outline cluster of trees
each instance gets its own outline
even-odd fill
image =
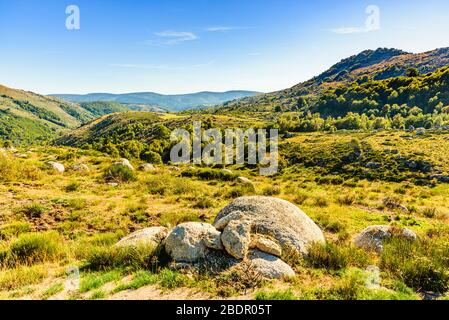
[[[140,159],[153,164],[160,164],[164,162],[168,162],[170,157],[170,151],[173,144],[170,140],[170,131],[165,125],[158,125],[152,130],[151,141],[144,141],[136,138],[136,131],[134,131],[133,127],[128,127],[125,133],[112,135],[107,137],[103,137],[91,144],[85,144],[82,148],[93,149],[106,153],[114,157],[121,157],[129,159]],[[122,138],[126,136],[128,138]]]
[[[422,127],[428,129],[449,127],[449,114],[445,113],[424,114],[420,111],[416,110],[416,112],[405,117],[400,114],[390,117],[385,117],[355,113],[351,112],[343,117],[333,117],[329,116],[323,119],[319,113],[313,114],[309,113],[305,115],[301,112],[294,112],[281,115],[277,120],[276,126],[281,133],[292,132],[305,132],[326,131],[333,132],[337,130],[369,130],[396,129],[405,130]]]
[[[311,106],[310,111],[319,113],[324,116],[334,116],[332,117],[344,116],[350,112],[385,117],[393,117],[398,114],[404,117],[415,115],[420,112],[425,114],[430,113],[449,113],[449,67],[445,67],[437,71],[420,77],[417,69],[411,68],[406,72],[406,76],[399,77],[382,80],[365,79],[365,82],[361,81],[352,83],[350,86],[340,87],[326,92]]]

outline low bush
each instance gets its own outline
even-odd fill
[[[273,186],[265,188],[264,188],[262,193],[263,193],[264,196],[273,196],[280,195],[282,191],[281,187],[279,186]]]
[[[193,169],[185,171],[182,174],[183,177],[196,177],[202,180],[213,180],[228,181],[232,181],[236,179],[237,175],[234,174],[223,170],[221,169],[207,168],[204,168],[200,169]]]
[[[306,265],[316,268],[320,268],[330,270],[340,270],[351,266],[358,267],[365,267],[369,264],[371,259],[365,251],[351,246],[341,245],[341,246],[331,243],[321,244],[317,243],[310,246],[306,260],[305,258]]]
[[[256,300],[280,300],[287,301],[298,300],[298,296],[297,298],[294,293],[289,289],[285,290],[281,290],[269,292],[264,291],[260,292],[257,293],[255,297]]]
[[[31,204],[24,206],[21,211],[26,217],[31,218],[39,218],[49,209],[43,205],[39,203],[31,203]]]
[[[89,252],[85,253],[86,259],[85,257],[86,263],[85,268],[94,271],[102,271],[115,269],[138,270],[144,269],[145,270],[157,270],[161,264],[166,261],[166,257],[163,254],[163,249],[151,247],[144,245],[140,246],[132,247],[116,247],[104,246],[91,248]]]
[[[20,266],[10,269],[0,271],[0,290],[5,290],[9,291],[17,289],[25,286],[34,284],[38,283],[46,277],[48,276],[48,269],[44,266],[41,265],[31,266],[32,267],[24,266]]]
[[[79,190],[81,185],[80,184],[79,182],[73,182],[69,183],[69,184],[65,186],[64,190],[67,192],[75,192]]]
[[[449,247],[448,242],[435,239],[431,241],[427,240],[412,242],[399,239],[394,239],[385,244],[381,257],[381,267],[395,277],[401,280],[408,286],[418,291],[431,291],[441,293],[446,292],[449,288],[449,255]]]
[[[133,170],[125,166],[112,165],[106,172],[105,175],[105,179],[108,181],[117,181],[115,182],[123,183],[132,182],[137,180],[137,178]]]
[[[2,239],[7,240],[11,238],[19,236],[21,234],[26,233],[31,231],[31,227],[29,223],[25,222],[11,222],[0,227],[0,240]]]
[[[9,247],[9,261],[13,264],[24,264],[31,265],[40,262],[57,261],[63,257],[65,253],[64,248],[64,243],[62,237],[56,232],[47,232],[43,233],[28,233],[20,235],[18,238],[12,241]]]

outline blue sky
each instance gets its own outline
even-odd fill
[[[111,92],[116,93],[150,91],[169,94],[203,91],[221,91],[240,89],[268,92],[289,87],[320,73],[343,58],[366,49],[381,47],[393,47],[413,52],[420,52],[449,46],[449,0],[371,0],[316,0],[312,1],[292,0],[112,0],[39,0],[0,0],[0,84],[45,94],[65,93]],[[70,5],[77,5],[80,10],[80,30],[66,30],[66,7]],[[365,12],[368,5],[376,5],[380,10],[380,29],[366,30],[365,22],[369,15]]]

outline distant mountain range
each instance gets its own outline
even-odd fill
[[[100,93],[93,93],[84,95],[64,94],[53,94],[51,96],[75,103],[103,101],[101,102],[117,102],[123,104],[141,105],[154,107],[164,109],[168,111],[181,111],[189,109],[208,107],[218,105],[230,101],[260,94],[259,92],[249,91],[229,91],[225,92],[201,92],[189,94],[170,95],[166,95],[150,92],[120,94]]]
[[[427,113],[449,113],[449,47],[418,54],[414,54],[395,49],[380,48],[376,50],[367,50],[339,62],[321,74],[307,81],[285,90],[266,94],[248,91],[233,91],[221,93],[206,92],[178,95],[163,95],[152,93],[111,94],[101,93],[82,95],[63,95],[43,96],[30,92],[0,86],[0,140],[10,139],[17,143],[30,143],[55,137],[59,133],[73,129],[102,117],[96,128],[104,128],[124,116],[127,123],[139,122],[145,113],[136,112],[123,114],[128,111],[150,111],[157,112],[176,111],[213,106],[204,113],[243,115],[254,112],[264,112],[274,120],[280,112],[298,111],[305,116],[318,113],[323,117],[331,116],[336,117],[345,116],[349,111],[370,116],[393,117],[398,114],[405,116],[412,114]],[[112,113],[121,113],[112,117],[105,116]]]
[[[53,138],[60,132],[78,127],[104,115],[118,112],[137,111],[157,112],[178,111],[190,108],[220,104],[226,101],[256,94],[256,92],[240,91],[235,91],[220,93],[205,92],[193,94],[166,96],[152,93],[140,93],[120,95],[107,94],[73,95],[63,95],[43,96],[32,92],[0,86],[0,140],[11,140],[15,143],[35,143]]]

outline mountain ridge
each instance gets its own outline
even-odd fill
[[[231,90],[226,92],[203,91],[193,93],[179,94],[161,94],[154,92],[135,92],[119,94],[105,93],[91,93],[82,95],[74,94],[53,94],[48,96],[60,98],[74,103],[102,101],[103,102],[117,102],[125,104],[144,104],[165,109],[169,111],[181,111],[189,109],[214,106],[229,101],[250,96],[261,94],[261,92],[241,90]]]
[[[289,111],[303,107],[305,97],[309,101],[306,103],[314,103],[320,95],[329,90],[350,84],[357,81],[381,80],[398,77],[405,75],[409,68],[416,68],[422,74],[427,74],[445,66],[449,65],[449,48],[446,47],[420,53],[410,53],[397,49],[379,48],[375,50],[366,50],[338,62],[325,71],[309,80],[305,81],[286,89],[273,92],[252,97],[245,98],[225,103],[217,107],[218,112],[249,112],[272,111],[277,107],[285,111]],[[352,63],[351,67],[347,68],[348,61]]]

